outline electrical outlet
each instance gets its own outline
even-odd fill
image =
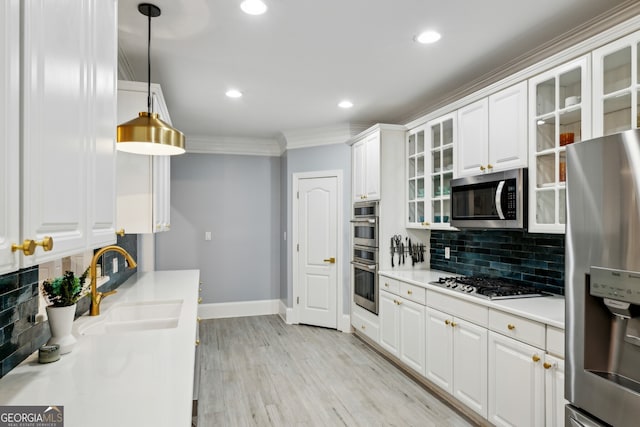
[[[445,247],[444,250],[444,258],[448,260],[449,258],[450,260],[450,247]]]
[[[114,274],[118,272],[118,259],[116,258],[114,258],[112,262],[112,273],[114,273]]]
[[[205,241],[210,241],[212,238],[212,233],[210,231],[206,231],[205,234]]]

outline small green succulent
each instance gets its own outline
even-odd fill
[[[87,269],[79,278],[75,277],[74,273],[70,271],[66,271],[62,277],[58,277],[52,280],[48,279],[43,282],[42,291],[45,298],[52,307],[64,307],[73,305],[81,298],[85,295],[85,282],[89,269]]]

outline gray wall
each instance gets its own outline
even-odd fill
[[[288,150],[284,161],[286,177],[286,194],[283,194],[283,200],[286,199],[286,209],[283,213],[287,225],[286,230],[288,239],[282,252],[287,255],[283,260],[283,269],[286,273],[286,292],[281,294],[281,299],[285,302],[287,307],[293,307],[293,292],[292,261],[293,257],[292,246],[288,236],[292,236],[292,188],[293,182],[292,177],[293,173],[338,170],[343,170],[343,239],[338,243],[342,244],[344,260],[338,260],[342,266],[343,300],[343,306],[342,313],[350,313],[350,252],[349,245],[351,202],[351,147],[345,144],[334,144],[322,146]]]
[[[171,231],[156,234],[156,270],[200,268],[203,303],[216,303],[279,299],[280,295],[281,179],[281,159],[277,157],[205,154],[185,154],[171,159]],[[212,231],[212,241],[205,241],[205,231]]]

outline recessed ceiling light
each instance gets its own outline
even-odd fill
[[[416,41],[423,44],[428,44],[433,43],[441,39],[441,34],[435,31],[429,31],[422,32],[422,33],[415,37],[415,41]]]
[[[231,89],[226,92],[226,96],[232,98],[238,98],[242,97],[242,92],[239,91],[235,89]]]
[[[267,7],[265,3],[261,0],[244,0],[241,4],[241,9],[246,13],[252,15],[259,15],[263,14],[267,11]]]
[[[353,103],[351,101],[347,100],[343,100],[337,105],[341,108],[346,109],[353,107]]]

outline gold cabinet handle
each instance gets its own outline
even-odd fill
[[[544,361],[543,366],[545,369],[549,369],[554,365],[547,363],[549,362],[545,362]]]
[[[362,324],[361,329],[365,330],[366,328],[364,324],[363,326]]]
[[[389,287],[389,284],[385,282],[384,286],[387,287]]]
[[[198,339],[195,340],[195,345],[198,346],[200,345],[200,340]]]
[[[35,252],[36,247],[36,243],[34,240],[30,239],[25,239],[21,245],[16,244],[12,244],[11,248],[12,252],[15,252],[19,250],[23,252],[25,256],[29,256],[34,254]]]
[[[199,297],[198,300],[198,304],[201,304],[202,302],[202,297]]]
[[[428,226],[431,224],[428,222],[423,222],[422,225],[424,226]]]
[[[456,327],[458,324],[457,323],[452,321],[451,324],[452,327]]]
[[[40,246],[47,252],[52,250],[53,248],[54,243],[53,238],[49,236],[45,236],[42,241],[36,241],[35,244],[36,246]]]
[[[493,165],[489,164],[487,166],[488,169],[493,169]]]
[[[125,233],[125,229],[123,228],[120,229],[116,231],[116,235],[121,236],[119,237],[124,237]]]
[[[411,290],[407,290],[407,294],[410,295],[412,295],[412,291]]]
[[[536,363],[540,361],[541,360],[539,356],[536,354],[535,353],[532,357],[533,362],[537,362]]]
[[[332,264],[335,264],[335,257],[332,257],[330,258],[322,260],[325,262],[328,262]]]
[[[481,171],[485,171],[486,168],[482,165],[481,164],[480,169]]]
[[[508,324],[507,326],[508,330],[513,330],[515,329],[515,325],[511,324]]]
[[[447,321],[446,319],[444,323],[447,325],[450,325],[451,322],[447,319]]]
[[[199,317],[196,318],[198,323],[200,323],[202,319]]]
[[[402,301],[398,301],[397,304],[400,305],[402,304]]]

